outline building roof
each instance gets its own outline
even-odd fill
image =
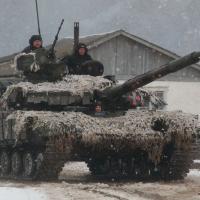
[[[84,36],[80,38],[80,42],[85,43],[88,47],[89,50],[95,48],[96,48],[103,43],[108,41],[114,38],[119,36],[123,36],[135,41],[145,46],[153,49],[157,51],[174,59],[180,58],[180,56],[172,52],[157,45],[150,42],[139,37],[129,33],[123,30],[119,30],[115,31],[106,33],[98,34],[94,35]],[[61,58],[72,53],[73,47],[73,38],[64,38],[60,40],[59,40],[56,46],[56,53],[58,58]],[[13,58],[16,54],[12,54],[12,55],[0,58],[0,63],[2,63],[7,62]],[[200,65],[196,64],[195,64],[190,67],[196,68],[195,69],[200,71]]]
[[[90,49],[96,48],[103,43],[108,41],[114,38],[119,36],[123,36],[135,41],[145,46],[153,49],[161,53],[170,57],[170,58],[177,59],[181,57],[181,56],[178,55],[153,43],[150,42],[139,37],[129,33],[123,30],[118,30],[116,31],[105,33],[95,35],[85,36],[80,38],[80,42],[86,43],[85,44],[89,47],[87,48]],[[71,38],[63,38],[58,42],[58,46],[57,46],[59,53],[58,57],[63,57],[67,54],[69,54],[72,52],[73,48],[73,39]],[[200,65],[196,64],[190,66],[200,71]]]

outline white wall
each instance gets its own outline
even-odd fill
[[[166,108],[166,110],[182,110],[183,112],[196,114],[200,114],[200,82],[177,82],[159,81],[155,81],[157,82],[153,82],[145,87],[152,89],[152,88],[157,87],[166,91],[166,101],[168,104]]]

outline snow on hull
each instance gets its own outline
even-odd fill
[[[104,117],[92,117],[82,113],[70,112],[64,112],[60,113],[43,111],[17,111],[10,115],[7,120],[14,120],[18,123],[15,123],[14,130],[17,135],[17,138],[26,138],[26,129],[29,128],[29,134],[32,126],[31,134],[36,134],[47,137],[56,136],[62,136],[66,135],[73,140],[75,144],[78,143],[81,149],[85,148],[86,151],[96,154],[100,154],[112,151],[118,154],[133,151],[138,148],[148,153],[151,161],[158,162],[162,153],[164,145],[175,139],[177,147],[187,147],[191,141],[194,130],[194,118],[190,115],[179,112],[161,112],[139,111],[129,111],[126,115],[118,117],[102,118]],[[163,130],[158,130],[155,126],[159,126],[159,122],[163,123]],[[165,126],[168,129],[164,130]]]
[[[46,82],[35,84],[28,82],[21,82],[17,84],[9,86],[5,93],[4,92],[2,101],[3,101],[5,105],[10,102],[16,105],[18,104],[23,105],[23,103],[39,103],[44,102],[49,104],[47,105],[70,105],[76,103],[81,104],[81,102],[86,102],[90,103],[90,101],[93,97],[94,90],[102,90],[108,87],[112,87],[112,82],[102,77],[94,77],[87,75],[68,75],[61,81],[54,83],[50,82]]]

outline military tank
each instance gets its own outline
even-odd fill
[[[127,92],[133,91],[157,79],[186,67],[199,61],[200,53],[195,52],[151,71],[133,78],[120,85],[116,85],[113,79],[88,75],[66,75],[66,69],[63,64],[52,58],[49,64],[48,55],[43,48],[33,53],[18,55],[15,60],[16,69],[23,72],[24,81],[8,87],[1,99],[1,105],[0,120],[1,124],[0,133],[0,173],[2,178],[37,180],[48,180],[57,179],[62,168],[67,161],[85,161],[94,176],[118,178],[125,177],[136,179],[149,180],[156,179],[171,180],[184,178],[188,171],[192,162],[191,150],[194,149],[192,143],[197,121],[196,116],[179,112],[150,111],[146,110],[129,110],[123,97]],[[56,72],[44,77],[45,68],[51,69]]]

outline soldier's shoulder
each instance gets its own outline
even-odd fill
[[[87,54],[86,57],[88,60],[92,60],[92,59],[91,55]]]
[[[31,50],[30,46],[28,46],[24,48],[22,52],[23,53],[30,53],[31,51]]]

